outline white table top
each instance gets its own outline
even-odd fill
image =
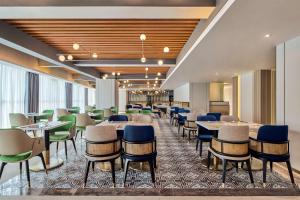
[[[154,121],[151,123],[146,123],[130,121],[114,121],[116,122],[112,121],[110,122],[106,120],[107,121],[105,121],[101,123],[96,125],[96,126],[109,125],[113,125],[115,126],[117,130],[124,130],[125,126],[128,125],[133,125],[142,126],[149,125],[153,126],[154,129],[157,134],[157,131],[159,131],[159,126],[157,122],[158,121]]]
[[[54,121],[50,122],[42,122],[34,124],[27,125],[19,127],[18,128],[23,130],[24,131],[30,131],[47,130],[52,130],[52,129],[60,127],[68,124],[70,122],[64,121]]]
[[[27,113],[25,115],[28,117],[43,116],[46,116],[48,114],[42,113]]]
[[[179,113],[177,114],[183,117],[188,117],[186,116],[190,113]]]

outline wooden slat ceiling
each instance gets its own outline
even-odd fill
[[[144,54],[147,59],[176,59],[179,53],[195,28],[200,19],[164,19],[160,20],[154,19],[133,19],[81,20],[19,20],[8,20],[7,22],[21,30],[55,48],[60,52],[66,54],[72,54],[74,59],[91,60],[91,52],[99,55],[98,59],[140,59],[142,47],[139,37],[142,32],[148,37],[144,43]],[[110,73],[113,71],[117,71],[123,74],[130,74],[145,73],[144,67],[132,67],[120,68],[98,67],[99,72]],[[169,68],[149,68],[148,73],[158,73],[156,72],[166,73]],[[80,44],[80,50],[73,50],[72,45],[75,41]],[[170,48],[170,53],[162,53],[165,46]]]

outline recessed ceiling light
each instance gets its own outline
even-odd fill
[[[154,84],[154,87],[156,87],[156,84]]]
[[[77,43],[75,43],[74,42],[73,47],[74,50],[78,50],[80,47],[81,46]]]
[[[141,62],[144,63],[146,62],[146,58],[144,56],[141,58]]]
[[[158,77],[156,77],[155,80],[158,80]]]
[[[125,89],[125,85],[123,85],[123,89]]]
[[[117,75],[120,76],[120,72],[118,72]]]
[[[145,69],[147,72],[149,70],[147,66]]]
[[[59,57],[58,57],[61,62],[64,62],[65,60],[65,56],[63,55],[59,55]]]
[[[102,79],[106,79],[106,76],[103,76]]]
[[[103,76],[108,77],[108,75],[106,74]]]
[[[122,81],[125,83],[126,83],[126,81]]]
[[[163,65],[163,60],[158,60],[158,64],[159,66]]]
[[[68,55],[67,58],[69,60],[73,60],[73,56],[72,55]]]
[[[140,40],[143,41],[147,40],[146,39],[146,35],[145,34],[141,34],[140,36]]]
[[[268,38],[272,35],[268,34],[267,34],[266,33],[265,38]]]
[[[116,73],[114,72],[112,72],[112,74],[114,77]]]
[[[150,83],[148,80],[147,84],[149,85]]]
[[[158,83],[157,79],[155,82],[156,83]]]
[[[163,51],[164,53],[168,53],[170,51],[169,47],[164,47]]]
[[[97,53],[93,53],[92,56],[93,58],[97,58],[98,57]]]
[[[158,71],[157,76],[161,76],[161,73],[159,72]]]
[[[146,80],[148,77],[148,75],[145,75]]]

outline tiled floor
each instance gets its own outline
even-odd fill
[[[206,146],[204,149],[204,154],[201,160],[195,149],[195,141],[189,142],[177,134],[177,128],[171,127],[166,119],[159,119],[160,131],[157,135],[158,147],[158,167],[156,171],[156,183],[155,188],[151,181],[150,174],[148,171],[134,170],[130,170],[125,187],[122,186],[124,172],[119,170],[116,174],[116,188],[112,187],[111,172],[103,172],[98,169],[91,171],[88,179],[87,188],[83,188],[83,179],[85,167],[85,159],[83,155],[85,145],[83,140],[77,140],[78,155],[76,155],[70,143],[68,153],[69,159],[63,166],[54,170],[50,171],[48,175],[43,172],[31,173],[32,188],[28,188],[24,172],[21,182],[19,175],[0,185],[0,195],[85,195],[118,196],[139,195],[154,196],[159,195],[163,196],[202,195],[207,195],[211,196],[220,195],[224,196],[237,195],[247,196],[262,195],[300,195],[298,187],[294,188],[291,184],[289,180],[284,178],[275,172],[268,172],[267,183],[266,189],[262,185],[262,175],[261,171],[253,172],[255,183],[254,187],[250,182],[249,177],[247,172],[241,169],[237,174],[235,170],[229,170],[227,174],[225,188],[222,187],[220,171],[207,170],[206,166],[201,162],[206,156]],[[63,150],[59,152],[59,157],[65,158]]]

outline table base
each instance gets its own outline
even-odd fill
[[[64,162],[63,159],[57,158],[51,158],[50,160],[50,164],[47,164],[46,166],[47,170],[51,170],[56,168],[62,166]],[[30,170],[35,172],[44,171],[44,168],[41,162],[39,162],[39,164],[34,165],[30,166]]]

